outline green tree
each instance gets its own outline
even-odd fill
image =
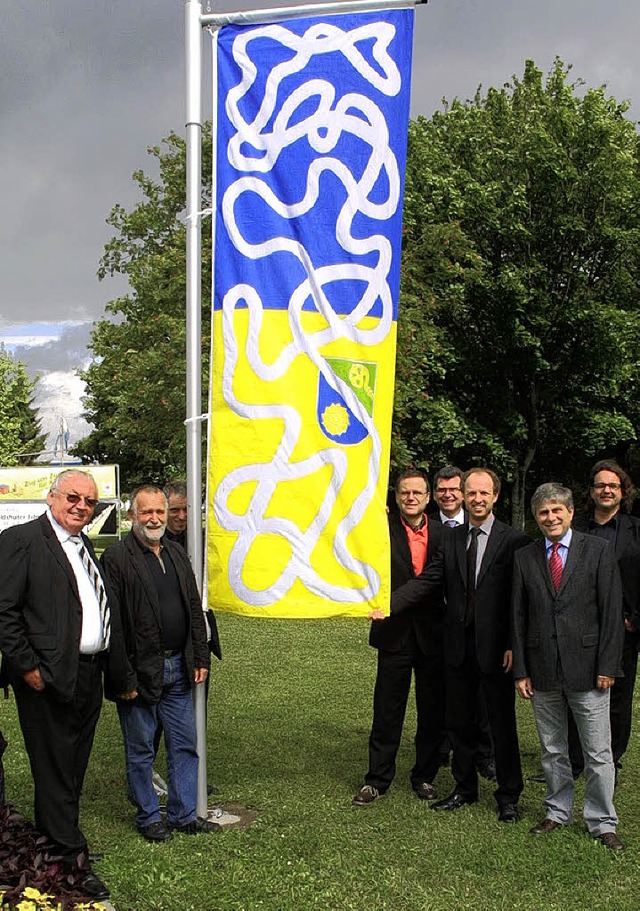
[[[638,137],[625,105],[569,79],[569,69],[558,59],[547,78],[529,61],[521,78],[467,102],[455,101],[431,117],[410,123],[404,218],[405,239],[398,331],[398,359],[393,444],[393,461],[489,463],[500,471],[511,486],[512,518],[522,525],[527,488],[552,476],[570,483],[582,478],[588,461],[607,451],[623,458],[635,439],[639,417],[635,388],[640,367],[638,293],[640,274],[640,180]],[[185,472],[185,294],[184,261],[185,149],[175,134],[150,151],[159,169],[157,180],[138,171],[134,176],[144,198],[129,212],[116,205],[108,221],[116,231],[100,264],[100,275],[124,274],[131,292],[107,305],[108,318],[97,323],[92,342],[95,361],[84,374],[88,392],[86,416],[97,428],[75,448],[82,456],[120,462],[125,486],[144,478],[165,478]],[[203,183],[205,200],[210,196],[211,136],[207,129],[203,146]],[[203,293],[203,377],[208,375],[209,299]],[[208,288],[211,271],[210,236],[203,231],[203,288]]]
[[[420,118],[410,126],[405,206],[405,244],[399,332],[398,377],[394,434],[395,454],[431,461],[490,462],[511,482],[512,520],[522,526],[528,480],[554,477],[570,482],[582,476],[586,462],[604,450],[619,451],[635,440],[639,414],[635,392],[640,362],[638,300],[640,273],[640,178],[637,133],[625,115],[627,106],[607,97],[603,88],[587,90],[569,80],[569,69],[558,59],[546,80],[530,60],[521,79],[466,103],[455,101],[429,119]]]
[[[82,375],[87,385],[86,418],[97,428],[75,446],[74,452],[82,457],[120,463],[124,488],[146,479],[162,480],[184,474],[186,460],[184,419],[186,412],[185,373],[186,347],[185,223],[185,142],[173,132],[161,146],[148,149],[159,167],[157,180],[138,170],[133,176],[144,198],[129,212],[117,204],[107,220],[117,233],[106,246],[99,270],[100,278],[118,273],[127,276],[130,292],[106,305],[109,317],[98,322],[92,336],[93,362]],[[205,129],[203,147],[203,187],[205,199],[211,195],[211,132]],[[202,356],[204,377],[208,371],[210,303],[205,290],[202,309],[203,331]],[[203,290],[210,286],[211,262],[210,237],[205,224],[203,232]]]
[[[41,431],[38,417],[33,404],[34,384],[29,378],[23,363],[14,359],[4,346],[0,345],[0,425],[2,431],[0,435],[0,464],[4,466],[33,463],[44,448],[45,436]]]

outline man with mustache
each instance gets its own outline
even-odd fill
[[[162,490],[154,485],[143,485],[132,493],[129,514],[133,530],[127,539],[105,551],[103,558],[110,596],[121,614],[127,654],[127,691],[119,694],[106,693],[116,700],[124,741],[128,786],[138,810],[136,821],[140,834],[150,842],[168,841],[174,832],[193,834],[221,831],[219,825],[196,816],[198,761],[192,687],[205,681],[209,667],[209,654],[199,592],[187,555],[182,547],[163,538],[167,520],[167,500]],[[167,824],[161,819],[158,800],[152,781],[155,733],[159,722],[163,727],[166,746],[168,774]]]

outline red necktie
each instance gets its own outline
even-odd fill
[[[560,544],[557,542],[552,545],[551,554],[549,560],[549,566],[552,583],[556,592],[558,591],[562,579],[563,567],[562,560],[559,553]]]

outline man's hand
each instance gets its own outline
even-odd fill
[[[503,657],[503,669],[506,674],[512,669],[513,661],[513,654],[512,650],[506,650]]]
[[[137,690],[135,688],[134,690],[118,694],[118,698],[123,701],[131,701],[137,698],[138,694]]]
[[[44,690],[45,686],[38,667],[37,667],[23,674],[23,678],[29,687],[39,692]]]
[[[601,675],[597,676],[597,688],[600,690],[605,690],[611,688],[615,683],[615,678]]]
[[[515,683],[516,689],[520,696],[525,699],[530,699],[534,693],[530,677],[516,679]]]
[[[380,609],[376,609],[369,612],[368,617],[369,620],[382,620],[387,619],[387,615]]]
[[[203,683],[206,679],[208,675],[208,669],[204,667],[199,667],[194,669],[194,683],[197,684]]]

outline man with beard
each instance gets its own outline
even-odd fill
[[[129,514],[133,530],[126,540],[108,549],[103,556],[110,597],[121,613],[127,656],[128,691],[115,697],[123,734],[129,791],[138,809],[136,820],[140,834],[151,842],[169,841],[173,832],[192,834],[220,831],[220,825],[196,817],[198,759],[192,687],[205,681],[209,667],[209,654],[199,592],[186,552],[178,545],[163,538],[167,519],[167,500],[162,490],[154,485],[143,485],[132,493]],[[166,746],[168,774],[167,824],[161,820],[158,799],[152,780],[152,765],[155,753],[154,737],[159,722],[163,727]]]
[[[614,549],[622,582],[625,633],[622,660],[623,677],[618,677],[610,692],[610,716],[613,759],[617,770],[621,765],[621,759],[627,748],[631,734],[633,699],[640,643],[640,520],[631,514],[635,495],[634,485],[626,471],[613,460],[601,460],[592,467],[589,478],[587,514],[573,520],[573,528],[608,541]],[[570,716],[569,743],[572,767],[575,775],[582,771],[584,762],[576,727]]]

